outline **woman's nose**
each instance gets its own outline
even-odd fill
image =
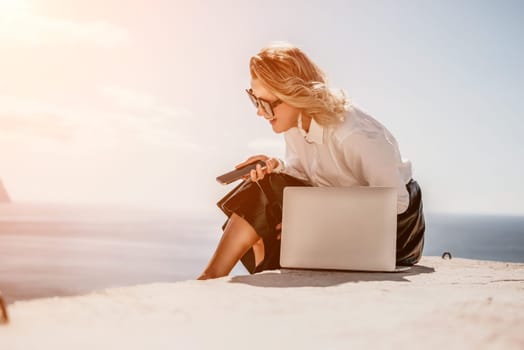
[[[260,116],[265,117],[265,112],[261,105],[259,105],[257,109],[257,115]]]

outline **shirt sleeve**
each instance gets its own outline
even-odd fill
[[[409,194],[402,179],[399,167],[398,155],[394,145],[387,140],[383,135],[377,133],[372,135],[357,132],[350,135],[343,140],[342,145],[343,153],[345,161],[351,172],[367,186],[376,186],[397,187],[397,215],[403,212],[409,207]]]
[[[302,165],[300,159],[292,142],[288,138],[286,134],[286,145],[284,165],[284,169],[282,172],[288,175],[310,182],[309,178]]]

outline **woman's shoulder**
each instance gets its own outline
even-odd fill
[[[370,142],[374,143],[378,142],[379,144],[383,142],[388,144],[398,149],[398,143],[396,139],[388,129],[380,122],[369,114],[354,106],[349,109],[345,119],[339,126],[333,129],[332,136],[334,142],[338,145],[346,144],[346,146],[353,147],[359,145],[366,144]]]
[[[354,105],[350,105],[342,122],[331,127],[331,136],[338,142],[342,142],[352,135],[355,134],[365,135],[369,137],[376,137],[377,134],[383,134],[385,127],[369,114],[365,112],[361,109]]]

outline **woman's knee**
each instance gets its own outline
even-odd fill
[[[230,225],[229,229],[236,233],[237,238],[239,243],[240,244],[247,249],[253,246],[260,238],[253,226],[246,220],[242,217],[234,213],[230,216]]]

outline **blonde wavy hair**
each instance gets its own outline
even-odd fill
[[[259,79],[263,85],[269,89],[273,94],[286,103],[292,106],[303,110],[305,114],[311,117],[320,125],[336,124],[344,120],[349,102],[343,90],[336,90],[329,87],[324,73],[302,50],[295,46],[286,42],[275,42],[264,48],[250,59],[250,73],[252,79]]]

